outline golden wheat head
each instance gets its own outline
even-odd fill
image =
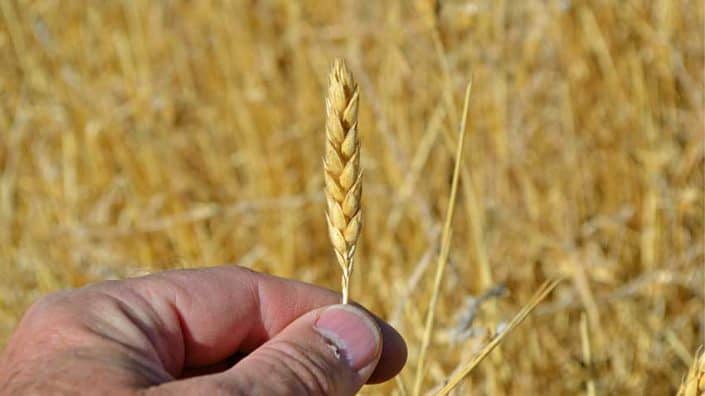
[[[350,276],[352,272],[355,250],[362,223],[360,205],[361,189],[360,146],[357,134],[357,121],[359,90],[351,74],[342,60],[336,59],[329,76],[329,83],[326,104],[326,140],[324,160],[325,190],[327,205],[326,215],[329,233],[338,262],[342,270],[342,284],[343,304],[348,302]]]
[[[684,382],[679,389],[678,396],[701,396],[705,395],[705,352],[700,351],[694,361]]]

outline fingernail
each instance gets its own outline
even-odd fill
[[[381,343],[380,331],[376,323],[365,313],[351,305],[337,305],[328,308],[322,312],[315,324],[314,328],[335,347],[340,356],[346,360],[352,369],[358,372],[376,361],[380,353]]]

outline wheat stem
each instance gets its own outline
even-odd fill
[[[470,81],[466,87],[463,111],[463,117],[459,129],[459,138],[458,142],[450,195],[448,207],[441,239],[441,250],[438,258],[433,291],[429,305],[418,361],[413,391],[413,395],[417,396],[420,394],[423,381],[425,365],[425,361],[433,329],[435,317],[435,311],[440,290],[442,280],[449,254],[452,231],[451,227],[458,187],[460,171],[462,160],[465,135],[470,96],[472,88],[472,81]]]
[[[503,331],[496,336],[473,358],[466,364],[460,366],[450,377],[442,388],[436,394],[436,396],[444,396],[448,394],[495,348],[509,333],[523,322],[523,321],[538,305],[563,279],[560,278],[544,282],[531,299],[509,323]]]

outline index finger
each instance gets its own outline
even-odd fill
[[[165,367],[180,371],[185,367],[197,367],[217,364],[237,352],[249,352],[270,339],[301,315],[314,309],[338,303],[341,296],[330,290],[304,283],[263,274],[238,267],[229,266],[205,269],[170,271],[128,281],[130,290],[142,297],[156,317],[158,336],[149,337]],[[406,360],[406,346],[400,335],[384,321],[378,319],[383,336],[383,352],[377,369],[370,382],[379,382],[390,378],[400,370]],[[183,356],[174,355],[175,350],[183,350]]]

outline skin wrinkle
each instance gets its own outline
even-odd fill
[[[257,364],[268,366],[274,369],[286,370],[290,372],[279,375],[280,378],[285,378],[298,381],[298,386],[303,390],[314,389],[313,394],[328,395],[336,394],[339,392],[332,392],[333,388],[332,383],[338,382],[331,379],[321,377],[321,373],[329,373],[333,370],[326,370],[327,364],[314,361],[305,350],[301,350],[301,347],[290,342],[286,341],[278,341],[277,343],[263,348],[262,353],[258,353],[257,358]],[[287,360],[282,362],[282,356]],[[289,385],[284,388],[290,389]]]
[[[232,323],[229,331],[230,335],[228,344],[222,344],[218,354],[211,353],[203,356],[204,351],[195,352],[193,347],[200,346],[202,349],[214,342],[214,334],[200,332],[199,334],[194,334],[188,326],[184,335],[188,334],[188,338],[186,338],[189,342],[186,346],[186,367],[196,367],[210,364],[224,360],[239,350],[247,349],[247,342],[257,328],[255,327],[257,320],[247,320],[236,323]],[[240,311],[249,312],[254,311],[253,316],[259,311],[259,307],[251,299],[243,298],[243,304],[232,308]],[[219,315],[231,315],[230,313],[218,312],[216,313],[206,313],[206,316],[211,316],[214,318],[207,318],[201,317],[200,320],[223,320]],[[185,309],[180,306],[181,316],[186,312],[192,312],[188,316],[193,316],[194,309]],[[260,344],[257,344],[248,349],[253,350]],[[238,282],[234,287],[238,287],[242,284]],[[189,351],[188,344],[191,344],[192,350]],[[193,356],[198,356],[198,362],[193,361],[197,359]],[[208,298],[207,296],[203,297],[199,296],[195,298]],[[190,301],[188,305],[193,306],[193,302]],[[222,333],[218,338],[223,338]],[[184,293],[184,297],[190,294]]]
[[[165,368],[176,377],[180,376],[186,365],[185,359],[187,355],[183,319],[177,307],[185,302],[180,296],[188,295],[181,284],[163,276],[158,275],[153,278],[154,282],[136,282],[132,290],[136,297],[140,299],[144,306],[150,310],[153,314],[160,336],[156,338],[152,338],[149,332],[150,340],[155,346],[160,359]],[[165,297],[164,289],[171,294],[171,298]],[[190,308],[192,302],[185,303]],[[156,293],[155,290],[163,290]],[[160,343],[158,340],[165,341]]]
[[[156,355],[156,360],[160,362],[162,367],[165,371],[169,372],[171,376],[175,377],[179,375],[181,370],[180,364],[183,360],[172,359],[169,354],[170,347],[164,345],[169,340],[173,340],[172,334],[166,335],[166,327],[159,319],[157,315],[149,315],[151,320],[155,322],[152,326],[146,323],[127,304],[121,302],[119,306],[121,310],[134,325],[139,329],[142,334],[148,341],[152,348],[153,353]],[[147,313],[153,309],[148,305],[144,307]],[[177,368],[175,368],[173,363],[177,363]]]
[[[266,310],[268,306],[265,293],[263,293],[263,287],[261,283],[253,280],[254,273],[250,273],[248,279],[247,286],[257,311],[256,314],[260,320],[251,322],[249,330],[250,335],[254,332],[262,335],[271,334],[270,330],[270,326],[267,322],[267,317],[269,317]],[[252,341],[251,345],[247,345],[243,348],[245,352],[249,352],[266,342],[266,338],[264,336]],[[259,326],[254,326],[259,323]]]
[[[122,359],[115,359],[115,355],[110,353],[100,353],[93,348],[81,348],[72,352],[72,357],[77,360],[92,363],[100,362],[105,364],[100,367],[115,368],[126,374],[124,382],[136,387],[150,386],[155,384],[164,383],[173,380],[161,367],[157,367],[152,360],[145,360],[141,354],[134,354],[133,351],[123,351],[121,354]],[[140,373],[139,377],[134,376],[135,373]],[[132,379],[132,381],[127,381],[127,379]]]
[[[357,385],[345,363],[323,344],[323,338],[311,328],[323,308],[338,301],[339,296],[331,291],[299,282],[243,271],[230,267],[215,269],[172,273],[122,281],[101,283],[43,299],[30,308],[0,360],[0,394],[17,394],[31,389],[37,394],[74,393],[85,392],[111,394],[209,394],[231,392],[244,395],[249,388],[263,392],[278,390],[285,394],[297,394],[288,387],[310,386],[317,393],[327,385],[319,381],[331,381],[334,391],[357,390]],[[189,367],[174,375],[164,367],[179,354],[185,358],[190,355],[207,367],[188,379],[180,380]],[[405,349],[398,334],[388,327],[391,344],[400,346],[387,365],[394,371],[382,378],[387,379],[397,372],[405,356]],[[173,354],[162,354],[158,348],[177,349]],[[12,375],[1,367],[17,368]],[[242,353],[256,349],[256,353],[242,357]],[[214,381],[222,381],[221,386],[213,385]],[[8,388],[18,391],[6,393]]]
[[[227,396],[246,396],[262,394],[264,393],[256,391],[258,383],[257,379],[253,379],[252,382],[244,382],[250,379],[241,378],[237,381],[226,381],[216,380],[205,383],[195,383],[191,385],[191,389],[183,394],[211,396],[210,395],[218,396],[222,395]]]
[[[304,384],[304,389],[313,389],[315,394],[318,390],[320,394],[325,395],[334,394],[330,379],[321,376],[329,370],[325,370],[325,364],[318,365],[313,358],[309,357],[306,352],[302,352],[299,347],[289,342],[284,341],[280,343],[277,349],[279,353],[285,355],[293,363],[282,366],[293,371],[293,374],[299,375],[289,375],[288,378],[300,379]],[[292,365],[298,363],[299,370],[294,370]]]
[[[176,319],[179,330],[178,336],[180,341],[180,351],[181,361],[180,368],[178,376],[182,376],[184,372],[188,367],[186,367],[186,357],[187,355],[185,338],[189,336],[188,327],[185,322],[184,318],[179,309],[180,304],[179,300],[181,300],[179,293],[175,293],[174,300],[172,301],[166,301],[169,308]]]
[[[170,271],[163,275],[159,274],[145,278],[144,284],[149,284],[155,281],[166,284],[168,288],[174,289],[173,301],[167,301],[173,311],[175,311],[174,318],[180,329],[181,347],[184,351],[184,357],[192,355],[188,350],[186,340],[188,339],[192,343],[199,343],[183,319],[183,312],[188,312],[193,304],[191,300],[182,298],[189,295],[188,291],[182,285],[189,272],[198,272],[202,270],[189,270],[180,272]],[[251,334],[272,334],[265,324],[256,328],[257,321],[247,321],[238,324],[234,330],[240,335],[233,338],[240,339],[238,350],[251,351],[266,341],[264,337],[252,340]],[[243,308],[247,311],[255,310],[258,317],[263,319],[259,322],[266,322],[266,314],[261,309],[261,299],[264,294],[260,289],[260,284],[253,276],[256,272],[248,271],[243,274],[244,286],[250,290],[251,299],[244,298],[250,308]],[[203,367],[199,364],[191,364],[183,358],[182,369]],[[230,354],[222,356],[206,357],[207,360],[219,361],[227,358]],[[137,293],[145,293],[149,288],[138,284]],[[172,274],[177,276],[176,280],[168,279]]]
[[[96,319],[96,324],[93,328],[99,335],[112,341],[131,351],[145,356],[145,358],[155,360],[161,362],[161,358],[153,339],[156,339],[154,327],[159,325],[153,322],[153,326],[149,326],[142,321],[128,303],[124,301],[124,296],[116,296],[109,292],[104,290],[95,291],[109,300],[117,311],[117,315],[104,315],[104,311]],[[126,334],[123,328],[117,324],[125,324],[137,330],[137,336],[143,337],[142,342],[143,345],[136,345],[133,341],[139,341],[132,338],[133,334]],[[139,308],[150,310],[151,308],[147,305]],[[116,335],[110,332],[116,332]]]
[[[131,309],[120,299],[104,290],[92,290],[88,293],[80,289],[66,301],[52,299],[53,312],[59,312],[59,317],[77,318],[71,326],[54,325],[48,339],[40,338],[39,342],[56,341],[46,348],[38,348],[38,351],[49,350],[57,351],[50,361],[46,363],[46,357],[41,354],[25,360],[25,365],[44,367],[54,380],[52,386],[60,384],[61,373],[66,370],[64,361],[79,365],[83,362],[94,367],[96,362],[104,364],[99,366],[110,371],[114,368],[125,374],[125,378],[132,378],[136,380],[135,373],[139,373],[143,381],[133,381],[135,386],[143,386],[170,381],[174,379],[160,367],[155,367],[155,361],[145,349],[124,340],[124,333],[113,323],[103,319],[108,318],[119,321],[126,320],[122,323],[136,326],[143,337],[145,332],[135,324],[136,318],[128,313]],[[71,300],[84,296],[88,297],[89,305],[88,315],[76,312],[74,307],[81,306]],[[18,383],[17,374],[13,374],[6,384]],[[106,340],[119,348],[101,346]],[[22,383],[32,382],[19,378],[18,390]],[[31,327],[43,327],[41,321]],[[76,348],[74,344],[79,345],[90,345]],[[86,338],[88,334],[96,337]],[[35,312],[44,308],[40,306]]]
[[[36,394],[44,394],[50,388],[52,395],[65,390],[69,394],[75,394],[85,390],[77,380],[79,376],[83,380],[88,379],[88,383],[98,387],[92,390],[95,394],[101,386],[109,389],[113,386],[117,385],[126,390],[130,387],[136,388],[152,385],[163,374],[139,356],[133,356],[127,351],[114,352],[113,348],[92,346],[77,348],[53,354],[47,359],[43,360],[32,366],[32,370],[22,378],[10,380],[0,389],[7,390],[18,389],[7,394],[25,393],[33,388],[37,389]],[[92,377],[107,378],[111,381],[92,381]],[[134,375],[139,372],[139,376]]]
[[[84,293],[93,304],[100,303],[99,307],[93,305],[89,316],[92,320],[85,320],[85,316],[73,311],[79,319],[76,324],[87,333],[96,335],[98,344],[107,339],[124,349],[123,353],[134,362],[153,361],[159,362],[159,354],[156,349],[154,339],[165,339],[159,335],[158,316],[151,311],[152,315],[147,314],[155,325],[146,324],[137,314],[138,310],[131,307],[130,301],[125,300],[126,296],[111,291],[110,285],[104,289],[99,289],[87,291],[79,290],[74,298],[80,297]],[[133,326],[138,337],[145,337],[140,341],[146,341],[138,345],[135,339],[129,336],[118,323]],[[161,370],[159,375],[152,375],[152,378],[158,378],[162,382],[173,380],[174,375],[165,373],[163,364],[158,368]],[[144,312],[148,313],[151,309],[149,304],[142,300],[137,306]],[[85,344],[85,334],[84,337],[73,337],[76,343],[81,342]],[[125,294],[140,298],[131,289]],[[77,306],[69,301],[71,311]],[[142,370],[144,365],[140,363]],[[79,330],[79,335],[83,332]]]

